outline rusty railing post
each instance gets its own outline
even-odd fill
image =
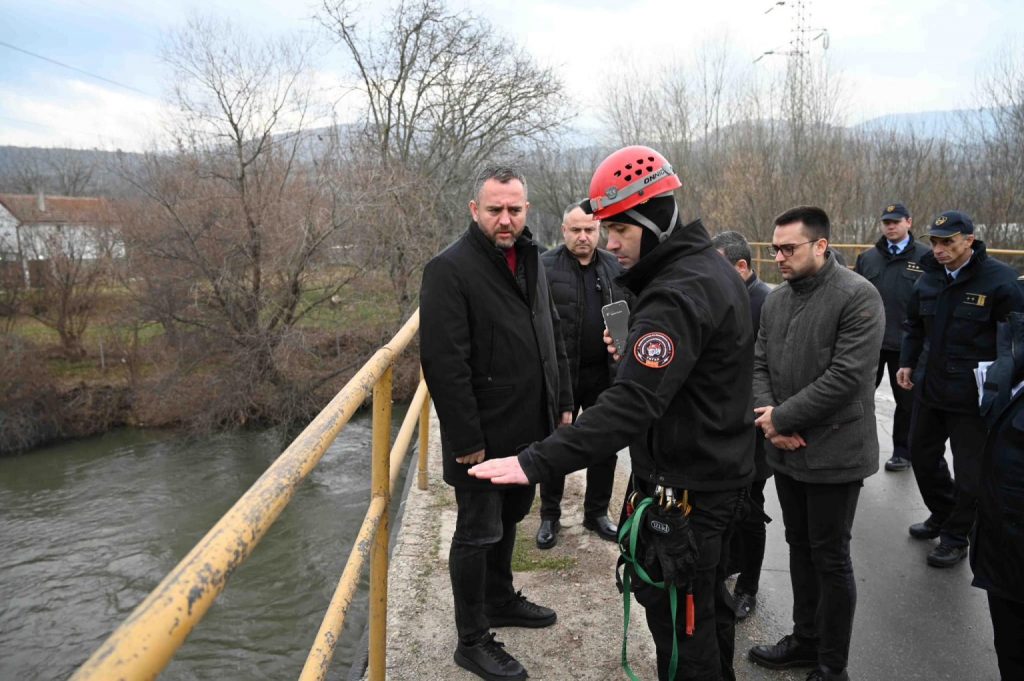
[[[373,429],[371,498],[383,497],[386,503],[384,513],[377,530],[371,551],[369,607],[370,633],[369,640],[368,681],[385,681],[386,669],[386,655],[388,555],[390,516],[390,438],[392,423],[392,395],[393,369],[389,367],[374,386],[373,395]]]
[[[427,472],[429,437],[430,396],[428,392],[423,402],[419,418],[418,433],[418,476],[417,481],[419,490],[426,490],[428,485]],[[423,379],[421,370],[421,381]]]

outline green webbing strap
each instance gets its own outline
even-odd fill
[[[621,657],[621,665],[631,681],[639,681],[628,663],[627,645],[630,616],[630,597],[632,576],[634,573],[644,582],[656,588],[665,589],[665,583],[653,581],[636,557],[637,543],[643,516],[654,501],[652,497],[647,497],[641,501],[619,529],[618,544],[624,560],[622,584],[624,607],[624,630]],[[668,587],[673,634],[673,642],[668,679],[675,679],[678,662],[678,642],[676,629],[677,609],[677,590],[675,584],[669,584]],[[622,544],[628,538],[628,546]]]

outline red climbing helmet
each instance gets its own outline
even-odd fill
[[[651,198],[667,193],[682,186],[681,182],[669,162],[658,152],[648,147],[636,145],[618,150],[603,160],[594,172],[589,189],[589,206],[595,219],[604,220],[629,210]]]

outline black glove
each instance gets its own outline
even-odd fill
[[[688,518],[680,509],[665,510],[657,506],[652,506],[645,518],[648,542],[646,563],[650,565],[656,562],[660,566],[663,579],[666,585],[673,584],[681,588],[687,588],[695,576],[700,552]]]

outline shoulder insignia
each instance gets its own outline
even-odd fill
[[[636,342],[634,346],[634,356],[639,363],[650,368],[663,368],[669,365],[674,357],[674,347],[672,341],[666,334],[659,332],[652,332],[643,335]]]
[[[985,294],[971,293],[965,293],[962,301],[966,304],[982,307],[985,306],[987,296]]]
[[[906,270],[912,272],[919,273],[924,272],[920,266],[917,262],[911,261],[907,261],[907,265]]]

